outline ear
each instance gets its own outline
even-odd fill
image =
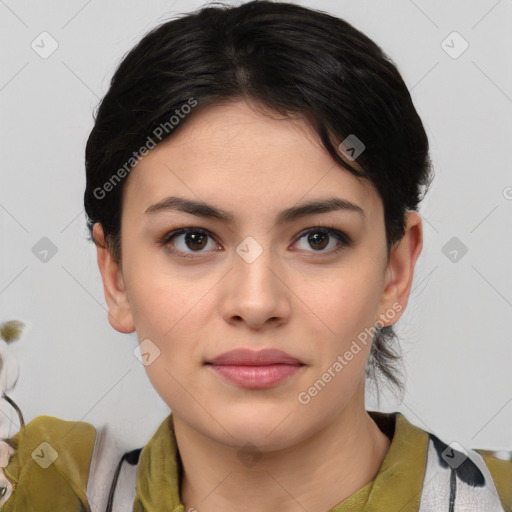
[[[403,238],[396,243],[392,248],[387,265],[383,292],[380,303],[380,311],[379,324],[384,326],[394,324],[400,317],[407,305],[412,284],[415,264],[421,252],[423,244],[423,233],[421,216],[416,211],[408,211],[406,215],[406,230]],[[393,310],[393,315],[385,314]]]
[[[96,242],[98,266],[102,277],[105,298],[108,306],[108,318],[109,322],[114,329],[122,333],[130,333],[135,331],[135,327],[126,291],[123,274],[119,266],[113,259],[107,245],[104,235],[103,229],[101,223],[96,223],[93,228],[93,237]]]

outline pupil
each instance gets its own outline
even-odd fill
[[[207,237],[203,234],[191,233],[187,233],[186,236],[186,240],[187,246],[189,243],[196,244],[200,244],[202,238],[203,243],[206,238]],[[204,247],[204,242],[201,247],[195,247],[200,249]],[[194,249],[194,247],[190,247],[188,248]]]
[[[325,233],[318,232],[314,234],[313,234],[308,237],[308,242],[311,243],[313,248],[319,249],[323,249],[325,246],[325,244],[322,245],[320,240],[319,239],[323,237],[324,241],[327,239],[328,235]],[[321,244],[321,247],[315,247],[315,245]]]

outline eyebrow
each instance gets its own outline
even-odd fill
[[[145,210],[145,214],[152,214],[165,211],[179,211],[206,218],[211,218],[219,220],[229,224],[234,224],[234,216],[232,213],[208,204],[207,203],[174,196],[169,196],[152,205]],[[276,218],[276,224],[279,225],[292,222],[304,217],[312,215],[335,211],[346,211],[357,212],[365,218],[366,216],[364,210],[359,206],[347,200],[336,197],[316,200],[300,204],[281,211]]]

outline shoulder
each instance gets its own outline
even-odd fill
[[[393,489],[396,498],[397,493],[407,497],[406,503],[414,503],[414,512],[437,512],[441,511],[462,512],[512,512],[512,451],[506,450],[499,451],[474,448],[467,449],[457,442],[446,442],[432,433],[408,421],[404,415],[398,412],[386,414],[372,412],[372,416],[383,430],[392,438],[392,444],[383,465],[386,479],[385,484]],[[410,488],[422,491],[412,493]],[[393,428],[390,419],[395,419]]]
[[[441,503],[454,503],[453,511],[466,510],[497,512],[512,512],[512,451],[498,451],[478,449],[467,449],[456,442],[448,444],[431,433],[429,433],[428,451],[422,498],[423,509],[420,506],[420,512],[434,510],[431,505],[437,506]]]
[[[492,476],[493,480],[503,504],[506,508],[507,512],[512,510],[512,450],[493,450],[475,449],[483,458]]]
[[[0,440],[0,511],[37,510],[41,512],[53,510],[80,511],[87,509],[86,491],[91,459],[96,437],[96,429],[89,423],[82,421],[69,421],[51,416],[41,415],[24,425],[16,435],[11,438]]]

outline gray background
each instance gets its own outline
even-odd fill
[[[133,351],[137,344],[136,334],[126,335],[114,331],[109,324],[94,245],[86,241],[83,193],[85,184],[84,147],[93,122],[92,115],[120,59],[149,29],[179,12],[187,12],[204,4],[199,1],[70,0],[48,1],[0,0],[0,113],[1,117],[0,226],[0,321],[16,318],[27,323],[22,339],[3,349],[16,357],[20,368],[19,381],[9,395],[19,404],[28,422],[40,413],[112,427],[127,446],[143,446],[169,410],[154,390]],[[512,320],[512,176],[509,153],[512,130],[512,1],[312,1],[297,2],[341,16],[377,42],[394,60],[406,81],[429,136],[437,176],[420,211],[424,220],[425,247],[418,261],[409,307],[397,326],[402,341],[407,391],[400,405],[385,389],[380,410],[403,412],[410,421],[449,442],[456,441],[467,448],[512,448],[512,349],[510,327]],[[58,49],[45,60],[31,48],[45,30],[58,42]],[[4,437],[16,431],[17,420],[10,406],[2,402],[0,420]],[[44,236],[51,240],[58,251],[44,263],[32,250]],[[470,46],[459,56],[462,39],[449,35],[455,30]],[[377,409],[375,397],[368,392],[367,409]],[[462,258],[462,244],[468,249]]]

